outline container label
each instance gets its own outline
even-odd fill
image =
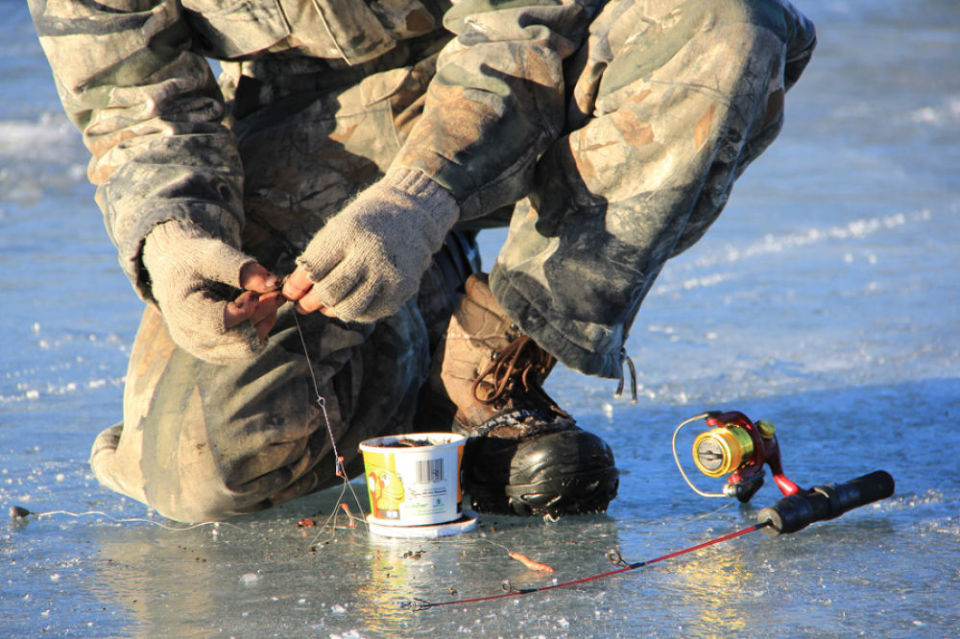
[[[445,446],[388,447],[362,444],[367,485],[372,517],[385,523],[389,522],[395,525],[422,525],[454,521],[460,514],[461,493],[459,479],[459,470],[463,445]]]

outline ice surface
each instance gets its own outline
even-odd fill
[[[960,629],[960,381],[960,289],[956,275],[960,262],[960,7],[955,1],[810,0],[799,4],[818,25],[820,44],[813,62],[787,101],[787,126],[780,139],[738,182],[726,212],[698,245],[668,265],[635,322],[628,351],[640,370],[640,402],[611,399],[615,384],[558,369],[548,388],[582,423],[612,443],[622,472],[620,494],[606,515],[543,522],[485,515],[474,533],[436,540],[380,539],[359,528],[332,531],[322,525],[335,508],[337,490],[219,526],[175,527],[138,504],[99,488],[86,463],[93,436],[120,417],[122,384],[141,305],[120,273],[84,176],[87,157],[77,134],[68,129],[23,3],[4,2],[0,38],[0,288],[5,345],[0,352],[0,507],[92,513],[11,520],[0,528],[0,624],[5,636],[350,637],[671,637],[768,636],[799,637],[947,637]],[[647,560],[743,527],[779,497],[773,485],[762,488],[750,506],[698,497],[686,487],[673,465],[669,438],[679,421],[708,409],[735,409],[777,424],[787,475],[802,485],[844,481],[881,467],[897,478],[895,497],[775,540],[757,533],[614,577],[510,599],[415,612],[404,605],[416,598],[434,602],[496,594],[505,578],[514,588],[539,587],[608,571],[607,550],[615,547],[627,561]],[[557,568],[554,574],[533,573],[508,556],[505,547]],[[503,233],[489,231],[481,238],[488,266]],[[698,486],[717,489],[710,479],[696,475]],[[297,525],[308,516],[319,526]]]

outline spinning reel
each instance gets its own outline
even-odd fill
[[[774,480],[784,497],[772,507],[762,509],[758,514],[758,523],[764,524],[763,531],[772,536],[797,531],[812,523],[837,517],[852,509],[891,496],[895,488],[893,478],[885,471],[876,471],[842,484],[817,486],[805,491],[784,475],[775,426],[764,419],[753,423],[744,413],[732,412],[707,412],[685,420],[675,430],[672,441],[674,457],[681,475],[694,491],[704,497],[735,497],[742,503],[748,502],[764,483],[764,464],[770,467]],[[728,476],[722,493],[707,493],[694,486],[684,471],[677,452],[676,441],[680,430],[688,424],[702,419],[710,429],[696,436],[693,445],[693,462],[704,475],[716,478]]]

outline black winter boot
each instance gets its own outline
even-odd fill
[[[541,386],[556,360],[513,324],[490,292],[485,274],[469,276],[463,297],[438,348],[432,384],[436,393],[445,393],[457,408],[453,430],[468,437],[463,463],[463,487],[478,511],[541,516],[604,511],[617,492],[618,474],[610,447],[600,438],[578,427],[572,417],[554,403]]]

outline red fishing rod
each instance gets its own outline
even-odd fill
[[[794,533],[816,522],[835,518],[853,509],[892,496],[896,487],[889,472],[878,470],[839,485],[820,485],[804,490],[784,475],[775,428],[767,421],[753,422],[743,414],[735,412],[706,412],[686,420],[677,427],[673,439],[674,456],[681,473],[689,485],[699,494],[712,497],[735,497],[743,503],[747,502],[763,484],[764,464],[770,467],[777,485],[784,497],[771,507],[761,509],[757,515],[757,524],[649,560],[627,563],[616,549],[607,551],[607,558],[619,568],[586,577],[540,587],[514,589],[507,579],[502,583],[503,593],[432,603],[418,598],[400,604],[417,611],[446,606],[473,604],[569,587],[618,575],[737,538],[759,530],[770,536]],[[729,474],[723,493],[713,494],[704,492],[694,486],[684,471],[676,451],[676,436],[685,425],[702,418],[710,428],[695,439],[693,447],[694,461],[701,472],[714,478]]]
[[[501,585],[505,591],[497,594],[440,602],[429,602],[415,597],[411,602],[404,602],[403,606],[411,608],[416,611],[445,606],[463,605],[521,596],[577,585],[610,577],[644,567],[745,535],[770,525],[766,523],[758,523],[746,528],[714,538],[708,541],[649,560],[631,563],[625,562],[618,551],[612,549],[607,552],[607,556],[610,561],[621,566],[616,569],[569,581],[533,588],[514,589],[506,579]]]

